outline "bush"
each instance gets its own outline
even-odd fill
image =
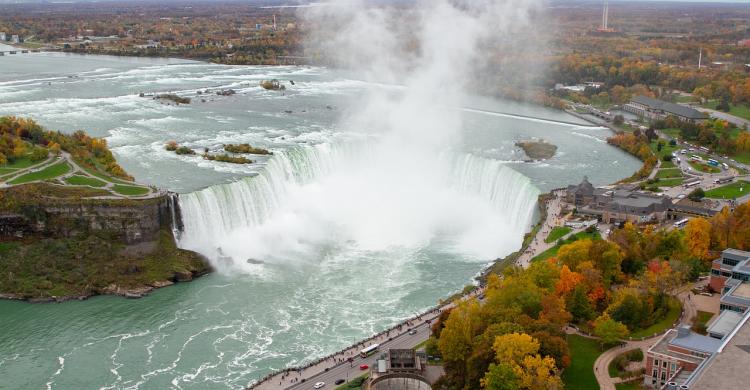
[[[45,148],[35,147],[32,152],[30,156],[30,160],[34,162],[42,161],[48,158],[49,153],[48,149]]]
[[[177,154],[180,155],[194,155],[195,153],[195,151],[187,147],[183,146],[179,147],[175,150],[176,155]]]

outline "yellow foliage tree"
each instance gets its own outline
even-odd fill
[[[690,254],[704,260],[707,258],[710,245],[711,235],[711,224],[706,220],[702,218],[694,218],[688,222],[685,228],[685,242]]]

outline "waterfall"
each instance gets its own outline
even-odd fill
[[[361,143],[337,143],[298,147],[276,153],[258,174],[229,184],[216,185],[178,197],[183,226],[180,245],[214,258],[224,257],[228,246],[242,247],[237,256],[265,259],[275,253],[270,248],[276,240],[282,251],[294,250],[305,251],[304,247],[325,241],[369,241],[374,236],[382,236],[380,241],[369,242],[371,247],[392,242],[408,245],[427,242],[438,232],[460,232],[468,246],[485,246],[484,241],[509,241],[502,248],[519,245],[532,220],[538,192],[528,178],[497,161],[468,154],[443,153],[429,164],[436,172],[417,171],[405,174],[401,181],[390,182],[390,177],[402,175],[400,168],[385,173],[364,168],[385,160],[383,153]],[[252,248],[261,246],[265,249],[254,252]],[[344,176],[338,180],[330,178],[340,174]],[[502,253],[488,253],[487,256],[498,256]]]

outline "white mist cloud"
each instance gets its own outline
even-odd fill
[[[200,242],[207,238],[227,255],[240,260],[249,258],[277,261],[315,260],[323,248],[343,246],[372,251],[386,251],[390,248],[423,248],[437,241],[450,242],[454,250],[484,260],[507,254],[518,246],[527,227],[535,199],[526,179],[495,162],[464,157],[455,148],[461,142],[462,112],[451,108],[463,106],[467,81],[480,76],[476,71],[484,66],[484,54],[480,48],[494,44],[503,45],[518,35],[514,33],[528,26],[529,14],[538,4],[531,1],[461,1],[431,0],[412,9],[367,7],[362,1],[336,1],[332,6],[307,9],[304,15],[307,26],[315,29],[309,50],[331,60],[332,65],[350,68],[369,82],[404,85],[401,93],[375,88],[365,91],[361,104],[350,113],[341,127],[349,131],[366,133],[370,142],[359,152],[334,158],[334,167],[311,182],[289,182],[285,184],[285,195],[265,221],[223,231],[218,226],[216,235],[186,232]]]

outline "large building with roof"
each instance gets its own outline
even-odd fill
[[[750,252],[732,249],[722,251],[721,257],[713,262],[710,285],[713,289],[722,293],[720,301],[720,313],[709,322],[705,335],[695,333],[685,326],[669,331],[647,350],[644,385],[650,388],[672,390],[702,390],[748,388],[744,371],[750,364],[750,309],[750,265]]]
[[[576,207],[578,213],[595,216],[604,223],[613,223],[628,222],[639,223],[660,222],[667,219],[669,210],[672,205],[669,197],[640,192],[632,189],[624,188],[595,188],[585,177],[579,185],[570,185],[566,190],[566,202]]]
[[[693,108],[656,99],[644,96],[634,96],[630,102],[623,106],[624,110],[645,118],[653,120],[665,119],[669,116],[673,116],[680,120],[693,123],[699,123],[708,119],[708,115]]]

